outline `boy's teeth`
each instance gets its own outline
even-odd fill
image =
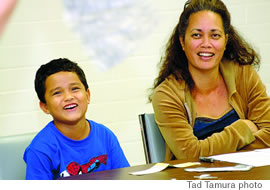
[[[68,106],[67,106],[63,109],[71,109],[77,106],[75,105],[70,105]]]

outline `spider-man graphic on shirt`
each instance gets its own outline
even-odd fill
[[[80,165],[77,162],[73,162],[69,163],[65,171],[60,174],[60,177],[72,176],[77,175],[83,174],[90,173],[96,169],[102,164],[106,165],[107,161],[107,155],[100,155],[102,156],[95,157],[91,159],[90,160],[88,163]]]

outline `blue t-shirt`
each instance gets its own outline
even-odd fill
[[[56,179],[59,177],[64,177],[74,175],[78,175],[86,173],[108,170],[130,166],[121,148],[116,136],[106,127],[88,119],[91,129],[89,136],[82,140],[73,140],[63,135],[56,127],[52,121],[39,132],[28,147],[26,149],[24,155],[24,160],[27,164],[26,173],[26,179]]]
[[[239,119],[239,117],[235,110],[233,108],[232,110],[225,114],[225,115],[218,119],[213,119],[205,117],[200,117],[196,118],[193,131],[194,135],[200,140],[204,139],[210,136],[214,133],[223,131],[225,127],[231,124],[235,121]]]

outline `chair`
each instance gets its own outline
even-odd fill
[[[165,142],[155,121],[154,114],[155,113],[145,114],[140,114],[139,117],[142,138],[144,146],[145,157],[146,161],[147,164],[152,163],[163,162],[165,157]]]
[[[26,169],[26,165],[23,159],[24,150],[30,143],[36,134],[37,133],[28,133],[28,134],[9,136],[4,137],[0,137],[0,179],[5,180],[21,180],[25,179]]]

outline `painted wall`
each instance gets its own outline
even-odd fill
[[[52,119],[40,110],[33,83],[36,70],[43,64],[55,58],[66,57],[79,63],[86,73],[91,92],[91,102],[87,114],[88,118],[104,124],[116,134],[131,165],[145,164],[145,161],[138,117],[139,113],[152,112],[151,104],[147,104],[147,90],[152,84],[158,70],[157,66],[166,41],[178,19],[179,15],[183,8],[185,0],[150,0],[159,22],[151,35],[138,43],[138,47],[120,64],[105,72],[101,71],[95,64],[93,60],[89,59],[81,43],[63,20],[63,6],[61,0],[20,0],[0,39],[0,136],[5,136],[39,131]],[[231,13],[234,26],[251,42],[261,55],[262,63],[259,73],[270,92],[270,78],[269,74],[270,68],[270,40],[269,36],[270,24],[270,0],[224,0]]]

